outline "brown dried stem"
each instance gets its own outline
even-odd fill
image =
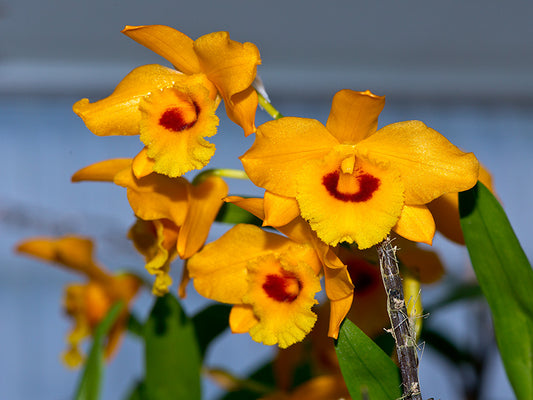
[[[379,258],[382,278],[388,300],[387,304],[388,312],[392,327],[391,332],[395,340],[399,366],[401,374],[403,389],[403,395],[402,399],[415,400],[422,400],[418,376],[418,359],[416,345],[416,336],[412,328],[409,320],[405,303],[402,284],[396,254],[397,247],[392,246],[392,238],[388,237],[377,245],[377,249]]]

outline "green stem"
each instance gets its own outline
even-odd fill
[[[206,179],[211,176],[215,176],[234,179],[238,179],[247,180],[249,179],[247,175],[243,170],[229,169],[210,169],[201,172],[193,179],[192,184],[196,185],[202,182]]]
[[[257,93],[260,107],[266,112],[274,119],[279,119],[283,117],[283,115],[262,95],[258,92]]]

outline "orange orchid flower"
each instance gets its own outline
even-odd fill
[[[182,177],[172,178],[154,172],[139,179],[132,173],[132,159],[112,159],[90,165],[76,172],[72,177],[72,181],[109,181],[126,188],[129,203],[136,216],[140,219],[130,231],[129,235],[136,247],[146,258],[146,270],[156,276],[153,288],[154,295],[162,295],[167,293],[172,281],[169,275],[170,263],[177,254],[182,259],[188,259],[202,247],[219,210],[228,191],[227,185],[221,177],[209,176],[197,184],[192,184]],[[184,281],[181,288],[183,294]]]
[[[146,148],[138,155],[140,163],[151,168],[148,173],[153,171],[173,177],[180,176],[189,171],[202,168],[209,162],[215,151],[215,146],[204,139],[216,134],[219,121],[215,113],[219,103],[219,95],[224,99],[228,117],[243,127],[246,135],[255,132],[254,118],[258,101],[257,94],[252,86],[260,59],[258,48],[250,42],[242,44],[231,40],[227,32],[216,32],[201,37],[195,41],[178,31],[163,25],[125,27],[123,33],[168,59],[176,69],[154,64],[138,67],[128,74],[107,98],[91,103],[86,98],[74,103],[73,111],[83,119],[88,128],[97,135],[139,135]]]
[[[253,340],[269,345],[278,344],[280,348],[285,348],[303,339],[312,328],[316,320],[316,314],[310,310],[317,302],[314,297],[321,289],[319,278],[322,263],[313,248],[309,245],[297,243],[285,237],[265,231],[253,225],[240,224],[235,226],[218,239],[208,244],[188,260],[188,270],[196,290],[203,296],[220,302],[233,304],[229,322],[233,333],[249,333]]]
[[[322,263],[325,280],[325,290],[330,303],[331,312],[329,320],[328,335],[337,339],[341,323],[350,309],[353,299],[353,285],[346,266],[336,255],[333,248],[318,239],[315,232],[310,228],[309,224],[298,215],[298,208],[294,199],[285,198],[266,192],[264,198],[243,198],[235,196],[226,197],[225,201],[230,202],[248,211],[263,220],[263,226],[272,226],[295,242],[311,245]]]
[[[289,117],[265,123],[258,128],[254,144],[241,158],[245,171],[255,184],[277,195],[296,199],[302,217],[307,220],[320,239],[333,246],[340,242],[356,243],[361,250],[381,242],[392,230],[411,241],[431,243],[435,230],[435,224],[426,204],[445,193],[464,191],[477,183],[479,164],[473,153],[464,153],[437,132],[417,120],[392,124],[377,130],[377,118],[384,106],[384,98],[371,93],[342,90],[334,96],[332,107],[326,126],[313,119]]]
[[[80,344],[93,333],[95,328],[104,318],[112,305],[119,301],[123,301],[127,307],[119,316],[108,335],[105,354],[108,359],[117,349],[127,324],[129,304],[133,301],[141,285],[141,280],[136,276],[129,274],[122,274],[112,275],[93,260],[93,242],[89,239],[76,236],[65,236],[58,238],[35,238],[22,241],[16,246],[17,251],[45,261],[54,263],[85,276],[88,281],[82,284],[71,284],[66,287],[64,297],[64,307],[67,314],[74,322],[74,326],[67,338],[68,348],[63,357],[66,364],[73,368],[79,366],[82,362],[84,357],[80,351]]]

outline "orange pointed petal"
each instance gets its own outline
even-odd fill
[[[346,266],[343,268],[324,268],[325,284],[325,288],[327,296],[331,300],[339,300],[353,294],[354,286],[352,282]]]
[[[425,243],[431,246],[435,231],[435,222],[431,213],[428,208],[424,205],[411,206],[405,205],[398,221],[396,225],[393,229],[397,234],[411,241]]]
[[[19,252],[24,253],[42,260],[55,263],[72,270],[83,274],[92,279],[104,282],[110,280],[110,275],[101,267],[96,264],[93,257],[93,242],[87,238],[75,236],[66,236],[58,238],[52,238],[48,237],[28,239],[19,243],[15,249]]]
[[[233,306],[230,313],[229,319],[229,323],[232,333],[247,333],[254,326],[260,321],[255,317],[252,306],[248,305],[243,305],[239,304]]]
[[[326,126],[329,131],[333,135],[342,143],[349,144],[355,144],[369,136],[377,130],[378,118],[385,104],[385,97],[373,95],[370,91],[360,92],[345,89],[336,93],[333,99],[331,109]]]
[[[300,211],[297,203],[294,198],[286,197],[277,195],[266,190],[264,197],[264,202],[265,216],[263,225],[276,227],[286,225],[300,215]]]
[[[460,221],[458,206],[458,193],[447,193],[428,204],[428,207],[433,215],[437,230],[447,238],[459,244],[465,244]],[[493,187],[492,178],[487,169],[480,165],[479,176],[479,180],[493,192]]]
[[[106,160],[92,164],[75,172],[71,178],[72,182],[89,181],[100,181],[113,182],[118,172],[129,169],[132,163],[132,159],[125,159],[114,159]]]
[[[199,184],[191,186],[189,205],[187,216],[179,232],[177,247],[180,258],[187,259],[197,252],[204,244],[213,223],[223,202],[223,198],[228,194],[228,186],[221,177],[211,176]]]
[[[92,103],[86,98],[80,100],[73,105],[73,111],[82,118],[89,130],[98,136],[119,135],[139,135],[139,124],[141,120],[141,113],[139,109],[139,103],[143,97],[157,90],[174,86],[175,82],[182,79],[184,75],[172,69],[162,66],[153,64],[139,67],[130,72],[107,98]]]
[[[166,176],[154,173],[140,179],[135,178],[131,170],[124,170],[117,174],[114,181],[117,185],[122,186],[127,188],[127,194],[130,205],[136,215],[140,218],[148,221],[165,218],[171,220],[176,226],[181,226],[184,222],[188,207],[188,186],[191,184],[183,178],[170,178]]]
[[[245,198],[238,196],[229,196],[225,198],[224,197],[224,201],[234,204],[243,209],[249,212],[264,221],[265,216],[264,207],[264,198]]]
[[[332,300],[330,303],[330,317],[328,335],[336,340],[338,337],[340,326],[350,309],[353,301],[353,294],[338,300]]]
[[[229,106],[226,101],[226,113],[231,120],[243,128],[246,137],[248,136],[256,131],[255,122],[255,116],[258,103],[258,98],[257,93],[253,87],[251,87],[239,93],[232,96],[232,102]]]
[[[469,189],[477,182],[479,166],[477,159],[472,153],[464,153],[437,132],[419,121],[408,121],[389,125],[379,130],[375,134],[357,144],[358,155],[380,161],[389,162],[392,168],[398,169],[405,188],[405,202],[410,205],[425,204],[447,192],[457,192]]]
[[[288,197],[296,197],[297,188],[295,171],[299,171],[304,163],[309,160],[323,158],[338,142],[319,121],[311,119],[287,117],[277,120],[268,122],[258,127],[255,141],[251,148],[240,158],[247,174],[256,185],[264,188],[274,193]]]
[[[200,67],[198,58],[193,48],[193,40],[184,34],[170,27],[162,25],[149,25],[147,26],[126,26],[122,32],[129,37],[163,57],[171,63],[180,71],[186,74],[191,74],[200,72]]]
[[[255,131],[254,121],[257,102],[257,95],[251,86],[256,76],[257,65],[261,63],[259,52],[256,46],[250,42],[242,43],[231,40],[228,32],[216,32],[202,36],[194,42],[194,49],[199,59],[201,71],[215,84],[224,100],[229,118],[242,126],[247,135]]]
[[[131,165],[134,176],[139,179],[144,177],[154,172],[154,160],[148,157],[146,145],[134,158]]]

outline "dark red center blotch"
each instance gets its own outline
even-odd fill
[[[324,176],[322,182],[324,186],[331,195],[337,199],[346,202],[363,202],[369,200],[380,185],[380,180],[377,178],[367,173],[362,173],[354,177],[358,181],[359,187],[358,191],[351,193],[340,192],[338,189],[339,177],[339,171],[334,171]]]
[[[187,121],[184,117],[184,113],[181,109],[176,107],[170,108],[165,111],[160,118],[159,123],[160,125],[169,130],[176,132],[180,132],[184,130],[188,129],[195,125],[198,119],[199,108],[197,104],[193,102],[195,110],[195,118],[191,121]]]
[[[293,302],[297,298],[302,287],[301,283],[296,276],[288,274],[278,275],[271,274],[266,276],[266,280],[262,287],[263,289],[269,297],[279,302]]]

